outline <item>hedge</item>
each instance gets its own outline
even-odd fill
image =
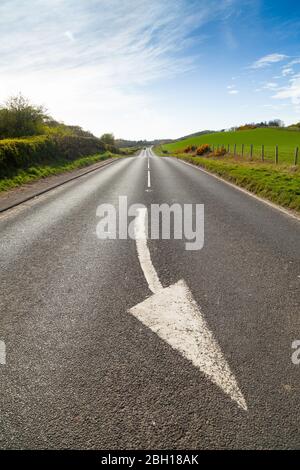
[[[37,166],[61,160],[67,160],[72,161],[78,158],[104,152],[108,150],[108,146],[98,139],[93,137],[69,136],[46,136],[48,135],[19,139],[8,139],[0,140],[0,178],[6,177],[15,173],[19,170],[24,170],[32,166]]]

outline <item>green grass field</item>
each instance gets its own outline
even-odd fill
[[[275,146],[278,145],[279,153],[279,163],[293,164],[294,158],[295,148],[299,146],[299,155],[298,162],[300,165],[300,131],[294,131],[283,129],[269,129],[263,128],[251,130],[230,132],[221,132],[203,135],[202,136],[189,138],[184,140],[163,145],[162,148],[170,153],[181,150],[190,145],[200,146],[205,143],[216,146],[219,145],[230,145],[230,151],[233,152],[233,145],[237,144],[237,154],[241,154],[242,148],[242,144],[244,144],[244,158],[249,160],[250,149],[250,145],[253,144],[253,159],[257,160],[261,158],[261,149],[262,143],[265,147],[265,161],[275,161]]]

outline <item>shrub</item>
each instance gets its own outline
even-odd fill
[[[113,146],[115,146],[115,138],[113,134],[111,133],[104,133],[100,138],[100,140],[106,144]]]
[[[33,166],[44,164],[48,164],[62,159],[66,159],[72,161],[80,157],[102,153],[107,150],[107,146],[100,140],[94,137],[64,136],[36,136],[28,138],[18,139],[10,139],[0,140],[0,177],[6,177],[20,170],[24,170]]]
[[[203,144],[197,148],[196,153],[198,155],[202,155],[207,153],[211,151],[210,146],[207,144]]]
[[[4,104],[6,105],[0,107],[0,138],[13,138],[43,134],[43,129],[44,123],[47,118],[46,110],[41,106],[34,106],[25,98],[21,95],[13,96]]]
[[[225,148],[226,147],[222,147],[214,151],[214,156],[224,156],[227,152]]]
[[[191,153],[195,151],[196,151],[197,147],[192,145],[190,145],[186,147],[183,151],[185,153]]]
[[[251,130],[256,128],[257,126],[254,124],[244,124],[246,125],[239,126],[236,130],[238,131]]]

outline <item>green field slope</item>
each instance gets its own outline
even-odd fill
[[[275,154],[275,146],[278,145],[279,151],[279,163],[293,163],[295,148],[299,146],[299,161],[300,159],[300,132],[283,129],[260,128],[251,130],[241,131],[213,133],[187,139],[163,145],[162,148],[170,153],[181,150],[190,145],[198,146],[204,143],[215,145],[231,145],[231,152],[235,143],[237,146],[237,154],[241,153],[242,144],[244,144],[244,153],[245,159],[249,157],[251,143],[253,146],[253,153],[254,159],[260,159],[262,143],[265,147],[265,160],[274,160]]]

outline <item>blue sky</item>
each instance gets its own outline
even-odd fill
[[[0,102],[4,101],[9,95],[21,92],[35,103],[44,104],[55,118],[71,124],[78,124],[98,135],[112,131],[119,138],[173,138],[203,129],[221,129],[248,122],[279,118],[288,124],[300,120],[300,3],[294,1],[246,0],[135,0],[0,0]]]

